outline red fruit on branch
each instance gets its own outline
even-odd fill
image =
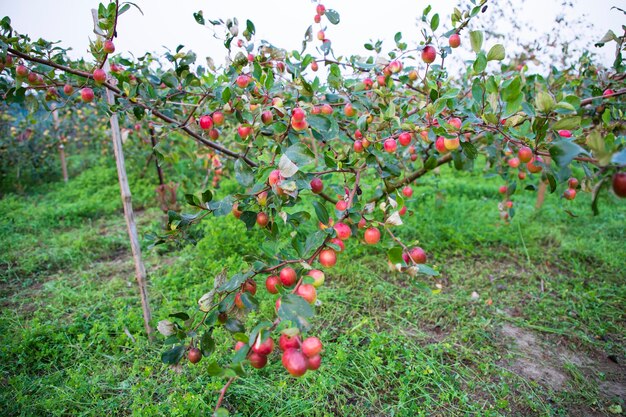
[[[266,227],[269,221],[269,216],[265,213],[263,212],[259,212],[257,215],[256,219],[256,223],[262,228]]]
[[[294,285],[297,281],[297,274],[295,270],[290,267],[286,267],[281,270],[279,275],[281,283],[285,286],[289,287],[290,286]]]
[[[394,138],[389,138],[384,141],[384,150],[389,153],[394,153],[397,149],[397,144]]]
[[[350,227],[344,223],[340,222],[339,222],[335,224],[334,228],[338,238],[342,240],[346,240],[350,237],[352,233]]]
[[[302,342],[301,349],[303,354],[308,357],[312,357],[317,355],[321,353],[323,346],[320,340],[316,337],[309,337]]]
[[[279,340],[279,348],[284,351],[285,351],[289,349],[299,349],[301,344],[301,342],[300,337],[296,335],[292,337],[288,335],[283,333],[280,337]]]
[[[310,370],[318,370],[321,365],[321,356],[319,355],[314,355],[316,356],[306,358],[307,364],[307,369]]]
[[[188,354],[188,359],[191,363],[195,364],[199,362],[202,358],[202,354],[200,350],[200,349],[193,347],[189,349]]]
[[[249,354],[248,359],[250,363],[251,366],[257,369],[261,369],[262,368],[266,365],[268,360],[266,355],[261,354],[254,352],[253,352]]]
[[[527,163],[531,161],[533,157],[533,151],[529,148],[524,146],[519,149],[518,154],[519,160],[523,163]]]
[[[311,189],[314,194],[318,194],[322,192],[324,187],[323,183],[321,179],[317,177],[316,177],[312,179],[310,183]]]
[[[201,129],[206,130],[210,130],[213,126],[213,119],[208,115],[203,115],[199,120],[199,124]]]
[[[332,249],[328,248],[322,250],[319,255],[319,263],[326,267],[332,267],[336,264],[337,258],[335,251]]]
[[[616,195],[622,198],[626,197],[626,172],[619,172],[613,175],[612,182],[612,188]]]
[[[381,235],[380,230],[374,227],[370,227],[365,231],[364,235],[364,239],[366,243],[371,245],[376,244],[380,241]]]
[[[312,285],[317,288],[321,286],[324,282],[325,280],[325,276],[324,272],[320,270],[314,269],[315,270],[310,270],[307,275],[313,278],[314,281],[313,281]]]
[[[403,258],[406,264],[410,264],[412,259],[416,264],[422,264],[426,263],[427,257],[425,251],[420,247],[415,247],[410,249],[409,253],[403,253]]]
[[[267,289],[269,293],[274,294],[278,294],[278,287],[280,286],[281,282],[278,276],[272,275],[267,278],[265,284]]]
[[[408,132],[403,132],[398,136],[398,140],[402,146],[407,146],[410,144],[411,140],[411,134]]]
[[[97,68],[99,69],[94,70],[93,74],[93,78],[96,83],[99,84],[103,84],[106,80],[106,73],[103,69]]]
[[[115,50],[115,46],[112,40],[107,39],[107,40],[104,41],[103,47],[103,51],[108,54],[110,54],[114,52]]]
[[[436,58],[437,52],[436,54],[436,50],[432,45],[428,45],[423,48],[421,55],[422,60],[426,63],[428,64],[434,62]]]
[[[455,34],[457,33],[453,34],[449,37],[449,46],[452,48],[456,48],[460,46],[461,42],[461,40],[459,34]]]
[[[255,342],[252,346],[252,351],[259,354],[264,355],[269,355],[274,349],[274,342],[271,337],[269,337],[263,342],[262,343],[260,337],[257,337],[256,341]]]
[[[298,350],[294,349],[286,349],[282,356],[282,363],[285,368],[292,376],[299,377],[305,374],[307,369],[307,363],[306,358],[304,354]]]
[[[572,177],[568,179],[568,187],[572,189],[576,189],[578,187],[579,183],[578,179],[574,177]]]
[[[405,197],[409,198],[413,195],[413,191],[411,187],[409,186],[405,186],[402,190],[402,192]]]
[[[310,304],[312,304],[316,301],[317,297],[316,291],[315,287],[311,284],[301,284],[296,288],[295,293],[304,299]]]
[[[94,93],[92,89],[87,87],[83,88],[82,88],[80,92],[81,96],[81,100],[86,103],[92,102],[94,98]]]
[[[573,200],[576,196],[576,190],[571,188],[569,188],[565,190],[563,194],[563,197],[568,200]]]

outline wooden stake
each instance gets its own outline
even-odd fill
[[[65,183],[69,182],[68,181],[68,173],[66,159],[65,155],[64,146],[62,142],[62,137],[59,137],[59,144],[58,146],[62,171],[63,178]],[[59,124],[60,126],[58,111],[55,103],[51,103],[52,112],[54,123],[55,129],[58,136]]]
[[[123,151],[118,117],[116,112],[113,112],[110,119],[114,151],[125,217],[135,265],[135,274],[140,293],[145,329],[150,339],[152,339],[152,329],[150,325],[151,317],[146,282],[146,272],[142,259],[136,224],[133,212],[131,194],[128,182]],[[96,10],[92,9],[95,31],[102,37],[101,31],[98,24],[98,15]],[[107,104],[111,105],[115,104],[114,94],[111,90],[106,89]],[[108,75],[110,72],[110,66],[107,60],[103,68]]]

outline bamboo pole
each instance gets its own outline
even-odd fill
[[[122,145],[118,116],[116,112],[113,112],[110,119],[112,138],[120,188],[124,211],[135,267],[135,273],[136,279],[139,289],[142,307],[145,329],[151,340],[153,331],[150,325],[151,318],[151,314],[146,283],[146,271],[142,259],[136,224],[133,211],[131,194],[128,182]],[[98,15],[96,10],[92,9],[94,28],[98,36],[102,37],[101,31],[98,24]],[[106,89],[106,98],[109,105],[115,104],[114,94],[110,89]],[[108,75],[110,72],[110,64],[106,61],[103,68]]]

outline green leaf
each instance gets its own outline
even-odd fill
[[[234,333],[242,333],[246,330],[245,329],[244,325],[238,319],[232,318],[228,318],[226,322],[225,321],[224,326],[229,332]]]
[[[214,352],[215,348],[215,343],[212,337],[212,329],[208,329],[210,330],[205,331],[202,336],[200,340],[200,348],[203,356],[208,358]]]
[[[563,140],[558,142],[553,143],[549,150],[552,157],[555,161],[559,167],[564,167],[570,164],[571,161],[576,157],[581,154],[589,155],[584,148],[573,142],[567,140]]]
[[[431,276],[437,276],[440,274],[439,273],[430,267],[426,265],[422,264],[420,264],[419,263],[418,268],[419,273],[425,274]]]
[[[329,220],[329,215],[327,210],[324,204],[318,201],[315,201],[311,204],[313,204],[316,215],[319,221],[323,223],[323,224],[327,224]]]
[[[278,311],[278,317],[284,320],[290,321],[302,331],[307,331],[310,327],[309,318],[313,316],[313,310],[306,300],[297,295],[289,293],[282,297],[280,307]]]
[[[305,245],[304,252],[307,257],[323,244],[327,236],[327,232],[320,230],[308,235],[306,239]]]
[[[505,57],[505,49],[503,45],[499,44],[496,44],[492,46],[487,55],[487,61],[497,60],[498,61],[502,61]]]
[[[402,256],[403,251],[402,247],[397,246],[392,248],[391,247],[387,253],[389,260],[392,264],[400,264],[404,263]]]
[[[338,12],[332,9],[327,9],[325,13],[325,15],[328,19],[333,25],[337,25],[340,21],[340,16]]]
[[[207,189],[201,195],[201,202],[203,203],[207,203],[211,201],[213,197],[212,193],[211,191]]]
[[[478,53],[481,49],[483,41],[483,33],[480,31],[470,31],[470,39],[472,50],[476,53]]]
[[[552,193],[556,190],[557,186],[557,182],[555,176],[550,172],[546,172],[545,176],[548,181],[548,184],[550,188],[550,192]]]
[[[315,161],[315,156],[311,150],[303,143],[298,143],[291,146],[285,151],[285,155],[295,164],[299,167],[305,166]]]
[[[213,417],[227,417],[230,415],[229,411],[225,408],[223,407],[219,407],[221,408],[218,408]]]
[[[166,73],[162,75],[161,80],[162,83],[171,88],[175,88],[177,87],[179,83],[177,78],[171,73]]]
[[[478,152],[475,146],[470,142],[461,142],[461,147],[463,151],[464,154],[470,159],[474,159],[478,156]]]
[[[437,165],[437,158],[433,155],[431,155],[424,164],[424,169],[429,170],[434,169]]]
[[[243,274],[241,273],[237,273],[228,281],[219,287],[218,290],[220,292],[229,292],[233,291],[238,288],[250,277],[250,273]],[[256,214],[255,216],[255,222],[256,220]]]
[[[201,10],[192,14],[197,23],[201,25],[205,25],[205,21],[203,15],[203,11]]]
[[[162,353],[161,358],[162,362],[169,365],[175,365],[181,360],[184,355],[185,349],[185,345],[178,345],[171,349]]]
[[[178,318],[184,321],[189,320],[190,316],[187,313],[183,312],[179,312],[171,314],[168,316],[170,317]]]
[[[206,368],[208,376],[214,376],[212,377],[220,376],[222,375],[224,371],[222,367],[221,368],[215,359],[211,360]]]
[[[612,157],[611,162],[618,165],[626,165],[626,148],[625,148],[620,151],[615,153],[614,153]]]
[[[554,108],[556,104],[554,98],[548,93],[544,91],[540,91],[535,98],[535,106],[540,112],[547,113],[551,112]]]
[[[580,116],[573,116],[575,117],[564,118],[557,121],[551,128],[556,131],[562,129],[569,130],[574,130],[579,128],[582,120]]]
[[[438,14],[435,14],[432,19],[430,25],[431,29],[433,32],[436,31],[439,25],[439,23],[440,19]]]
[[[484,54],[484,53],[481,52],[477,54],[477,57],[473,64],[473,69],[475,73],[479,73],[483,72],[486,68],[487,64],[487,60]]]
[[[235,176],[238,183],[245,187],[251,186],[254,182],[254,175],[250,166],[241,159],[237,159],[234,165],[235,172]]]

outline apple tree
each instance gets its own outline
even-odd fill
[[[166,338],[162,361],[173,366],[185,358],[192,363],[204,362],[209,375],[227,379],[214,408],[219,416],[227,412],[220,406],[232,381],[279,358],[288,373],[297,377],[318,369],[323,361],[323,342],[314,335],[315,301],[327,274],[337,262],[345,261],[345,240],[355,239],[385,248],[392,269],[413,277],[439,274],[428,265],[428,241],[420,246],[404,242],[396,235],[413,194],[412,183],[444,164],[459,170],[472,170],[478,158],[484,158],[488,169],[502,179],[498,209],[505,224],[514,214],[514,195],[545,183],[552,193],[563,188],[563,205],[581,192],[593,193],[593,211],[598,211],[598,196],[606,192],[626,197],[626,145],[623,120],[624,68],[621,57],[625,38],[609,32],[598,44],[616,44],[616,60],[611,70],[596,65],[587,53],[566,68],[546,67],[547,74],[532,73],[515,57],[507,56],[505,46],[485,38],[484,32],[472,28],[487,11],[487,0],[468,0],[465,8],[454,8],[448,23],[428,6],[419,17],[421,39],[406,39],[398,32],[390,49],[383,49],[383,41],[372,41],[350,56],[336,56],[332,46],[332,36],[341,14],[317,2],[312,25],[305,32],[301,50],[287,51],[256,39],[253,21],[209,19],[200,12],[193,14],[196,22],[222,34],[230,62],[218,69],[209,58],[203,67],[194,52],[180,47],[158,59],[149,54],[134,60],[115,54],[114,40],[120,16],[133,6],[115,1],[98,8],[99,25],[107,36],[90,44],[94,60],[69,60],[63,48],[44,40],[35,41],[15,31],[7,16],[0,23],[1,95],[5,103],[44,107],[54,99],[60,108],[92,104],[103,114],[117,113],[130,122],[150,123],[162,140],[156,150],[163,161],[178,150],[167,138],[184,134],[208,152],[220,176],[234,177],[239,187],[227,195],[215,191],[220,182],[185,195],[187,206],[182,212],[169,211],[167,230],[152,239],[154,245],[187,239],[197,223],[232,214],[249,230],[260,227],[267,237],[259,252],[249,255],[244,271],[224,271],[198,300],[195,314],[174,313],[157,325]],[[259,290],[270,293],[274,314],[246,327],[244,315],[259,308]],[[231,357],[215,357],[217,335],[230,334],[234,350]],[[454,63],[464,69],[455,76],[446,65],[457,60],[457,48],[472,50],[472,61]],[[116,102],[109,106],[102,97],[105,90],[113,92]],[[104,61],[110,60],[111,71],[103,71]]]

